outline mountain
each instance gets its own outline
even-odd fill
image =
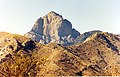
[[[41,44],[23,36],[16,34],[4,33],[0,33],[0,35],[4,34],[4,36],[0,36],[0,77],[10,77],[14,76],[17,77],[31,77],[50,76],[119,76],[120,74],[120,38],[118,38],[118,36],[114,34],[105,32],[97,32],[99,33],[95,33],[87,38],[85,41],[80,44],[69,46],[65,47],[61,45],[56,43],[42,44]]]
[[[82,69],[83,70],[79,72],[79,74],[85,76],[85,75],[90,76],[118,76],[120,75],[119,70],[120,72],[120,62],[119,64],[120,58],[120,39],[116,35],[109,33],[103,32],[99,32],[101,33],[96,33],[91,36],[85,40],[82,44],[68,47],[68,50],[72,53],[80,58],[81,58],[81,62],[86,64],[83,65],[87,65]]]
[[[25,36],[31,38],[31,39],[41,43],[43,44],[47,44],[51,42],[55,42],[60,44],[64,46],[72,45],[74,40],[81,34],[76,30],[73,28],[72,27],[71,21],[70,23],[67,19],[63,19],[63,17],[55,12],[53,11],[52,11],[50,12],[46,15],[42,17],[39,18],[35,23],[33,27],[30,32],[26,33]]]
[[[94,30],[92,31],[86,32],[77,37],[74,41],[74,44],[79,44],[85,41],[87,38],[96,33],[103,32],[98,30]]]

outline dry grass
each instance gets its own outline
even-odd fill
[[[120,47],[120,39],[115,35],[107,33],[99,33],[92,36],[82,44],[72,46],[64,47],[58,44],[54,43],[52,43],[45,45],[31,41],[31,40],[23,36],[15,34],[8,34],[8,36],[5,32],[6,36],[3,38],[10,38],[12,39],[8,42],[9,41],[3,42],[1,42],[0,46],[1,48],[5,46],[11,45],[13,48],[13,50],[7,52],[11,52],[4,58],[3,58],[0,64],[0,77],[4,76],[7,77],[15,76],[16,77],[26,77],[51,76],[97,76],[106,75],[104,76],[112,75],[117,76],[115,75],[120,75],[120,58],[119,53]],[[0,39],[0,41],[3,41],[5,39]]]

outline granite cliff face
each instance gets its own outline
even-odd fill
[[[60,15],[52,11],[50,12],[46,15],[42,17],[39,18],[35,23],[33,27],[30,32],[29,32],[26,34],[24,35],[38,42],[45,44],[52,42],[55,42],[65,46],[73,44],[73,42],[80,34],[79,32],[72,28],[72,24],[66,19],[62,19],[64,18]]]

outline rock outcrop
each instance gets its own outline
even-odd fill
[[[5,56],[12,54],[11,55],[13,54],[11,53],[18,51],[23,48],[23,49],[28,50],[33,48],[34,47],[32,43],[33,41],[23,36],[15,34],[8,33],[4,32],[0,32],[0,36],[1,34],[0,39],[0,62],[3,60],[7,59],[8,57]]]
[[[44,16],[39,18],[35,23],[32,29],[31,30],[31,31],[26,34],[25,35],[25,36],[30,38],[38,42],[45,44],[52,42],[55,42],[60,44],[66,46],[73,44],[73,40],[77,38],[80,34],[79,32],[72,28],[72,24],[66,19],[62,19],[64,18],[60,15],[52,11],[51,12]]]

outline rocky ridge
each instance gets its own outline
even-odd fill
[[[92,31],[86,32],[77,37],[74,41],[74,44],[79,44],[83,42],[88,38],[93,35],[93,34],[103,32],[98,30],[94,30]]]

